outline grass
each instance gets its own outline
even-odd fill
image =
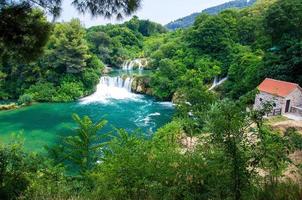
[[[291,120],[286,117],[281,115],[279,115],[277,116],[269,117],[266,121],[267,124],[272,124],[276,123]]]

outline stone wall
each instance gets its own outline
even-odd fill
[[[297,88],[298,89],[295,89],[287,98],[286,96],[286,100],[291,100],[291,102],[290,106],[297,106],[302,105],[302,92],[301,90]]]
[[[274,109],[278,109],[282,108],[282,114],[284,113],[285,109],[285,99],[281,97],[275,96],[264,92],[260,92],[260,93],[256,95],[254,107],[254,109],[258,110],[261,109],[263,104],[267,102],[272,102],[276,105],[274,105]]]
[[[261,92],[258,94],[256,96],[254,107],[254,109],[261,109],[263,103],[271,101],[271,102],[275,103],[275,105],[274,109],[278,109],[280,108],[282,109],[281,112],[283,114],[285,113],[286,105],[286,101],[289,100],[290,100],[290,107],[291,108],[291,106],[297,106],[302,105],[302,92],[301,90],[297,88],[289,95],[285,98],[276,96],[263,92]],[[291,109],[290,108],[289,110],[290,111]]]

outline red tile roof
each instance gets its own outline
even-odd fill
[[[258,87],[259,91],[264,92],[278,96],[285,97],[287,96],[297,88],[300,88],[299,85],[294,83],[277,80],[266,78]]]

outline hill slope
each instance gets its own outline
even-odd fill
[[[173,30],[181,28],[185,28],[191,26],[194,22],[196,17],[202,13],[207,13],[211,15],[215,15],[224,10],[232,8],[244,8],[252,5],[257,1],[255,0],[235,0],[220,5],[208,8],[199,13],[194,13],[190,15],[180,19],[176,20],[165,25],[165,27],[171,30]]]

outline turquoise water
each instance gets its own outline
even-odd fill
[[[76,125],[73,121],[71,116],[73,112],[82,116],[87,115],[96,121],[102,118],[108,120],[108,123],[102,132],[107,132],[113,130],[113,127],[118,128],[123,128],[130,132],[137,130],[143,131],[145,135],[150,135],[158,128],[170,121],[173,114],[173,107],[168,103],[162,103],[154,101],[154,99],[144,96],[140,96],[134,99],[115,100],[113,99],[106,103],[97,102],[88,104],[83,104],[79,102],[56,104],[51,103],[37,104],[17,110],[5,111],[0,111],[0,140],[6,143],[15,139],[12,135],[12,133],[21,134],[25,141],[25,147],[27,150],[42,151],[45,144],[50,146],[58,143],[62,141],[62,137],[71,134]]]
[[[136,74],[145,75],[150,74],[150,71],[142,70],[133,70],[129,71],[119,70],[115,70],[109,75],[101,77],[95,93],[76,102],[70,103],[44,103],[36,104],[16,110],[4,111],[0,111],[0,142],[8,143],[16,139],[14,135],[20,135],[24,140],[25,149],[31,151],[44,151],[44,146],[51,146],[60,143],[64,137],[72,134],[76,125],[72,118],[72,114],[75,113],[82,117],[86,115],[90,117],[95,122],[101,119],[106,119],[108,123],[100,133],[100,134],[112,131],[116,128],[121,128],[126,129],[129,133],[139,131],[146,136],[150,136],[160,127],[170,121],[174,112],[174,109],[171,103],[163,102],[158,102],[154,99],[150,97],[142,95],[138,95],[131,93],[132,76]],[[120,78],[125,76],[129,78]]]

